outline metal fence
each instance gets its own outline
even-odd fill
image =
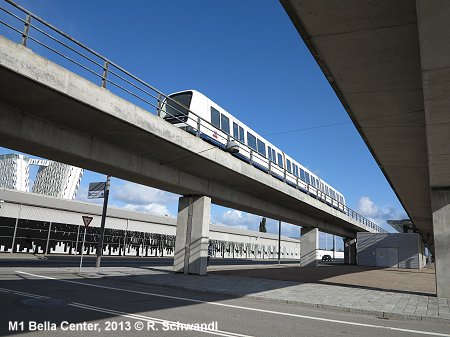
[[[12,252],[43,254],[81,254],[84,233],[86,229],[86,240],[84,246],[84,255],[96,254],[100,235],[100,227],[87,227],[63,223],[16,218],[0,217],[0,247],[4,248],[0,252]],[[173,256],[175,245],[175,236],[163,234],[111,228],[105,228],[103,247],[103,255],[112,256]]]
[[[19,5],[10,0],[4,0],[5,5],[0,7],[0,23],[5,27],[4,35],[13,39],[19,38],[21,44],[25,47],[32,47],[35,52],[59,64],[94,83],[143,108],[153,114],[159,115],[164,104],[185,116],[187,111],[189,120],[194,121],[197,126],[192,128],[191,132],[200,137],[201,129],[216,132],[216,127],[193,112],[182,107],[169,97],[152,86],[102,55],[86,46]],[[295,182],[292,187],[318,198],[322,201],[332,200],[330,204],[361,224],[365,229],[378,232],[387,232],[385,230],[355,211],[306,182],[299,180],[298,174],[295,175],[284,167],[283,172],[285,183],[288,177]],[[247,153],[251,164],[257,159],[266,163],[269,174],[274,174],[273,162],[231,135],[218,132],[217,136],[225,143],[232,140],[238,144],[241,151]],[[180,120],[180,115],[171,115],[173,119]]]

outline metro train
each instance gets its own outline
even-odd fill
[[[225,150],[232,150],[228,152],[294,187],[299,189],[330,205],[344,212],[345,198],[341,193],[314,174],[281,150],[266,140],[253,130],[237,119],[203,94],[194,90],[175,92],[167,97],[171,99],[165,99],[160,106],[159,115],[168,122],[191,133],[196,134],[208,142]]]

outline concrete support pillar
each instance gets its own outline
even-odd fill
[[[207,262],[209,238],[210,213],[211,205],[211,198],[203,196],[182,196],[179,201],[174,260],[174,271],[187,274],[205,275],[207,271]]]
[[[343,238],[344,242],[344,264],[355,265],[356,265],[356,239],[352,238]]]
[[[300,266],[304,267],[307,266],[318,266],[318,259],[319,237],[319,232],[318,228],[308,227],[301,227],[300,250]]]
[[[436,282],[437,296],[441,298],[450,298],[450,216],[450,192],[449,188],[444,190],[432,190],[432,197],[433,222],[434,238],[434,248],[436,267]]]

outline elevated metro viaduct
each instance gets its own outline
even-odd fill
[[[445,0],[417,0],[340,1],[318,0],[280,0],[288,15],[327,78],[402,204],[428,246],[436,256],[437,296],[450,298],[450,93],[450,27],[447,22],[450,15],[450,2]]]
[[[184,195],[180,200],[179,208],[175,262],[175,271],[205,274],[211,202],[221,205],[276,219],[304,227],[305,238],[310,243],[302,246],[317,248],[318,230],[338,235],[351,242],[358,231],[376,232],[378,228],[368,226],[258,169],[217,148],[197,137],[184,131],[109,91],[38,55],[28,48],[0,36],[0,142],[2,146],[103,173],[145,185]],[[312,256],[302,252],[305,257],[314,260]]]

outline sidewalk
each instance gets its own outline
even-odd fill
[[[178,274],[171,272],[171,266],[145,269],[123,268],[114,268],[109,271],[105,268],[98,270],[88,267],[83,276],[96,277],[103,277],[126,276],[130,282],[137,282],[143,284],[167,286],[209,293],[217,293],[249,298],[296,304],[306,306],[371,315],[379,317],[397,319],[409,319],[450,323],[450,299],[438,299],[434,296],[422,295],[397,291],[367,289],[356,287],[311,283],[302,283],[296,282],[214,274],[210,273],[206,276],[202,276]],[[71,268],[65,268],[68,272]]]

